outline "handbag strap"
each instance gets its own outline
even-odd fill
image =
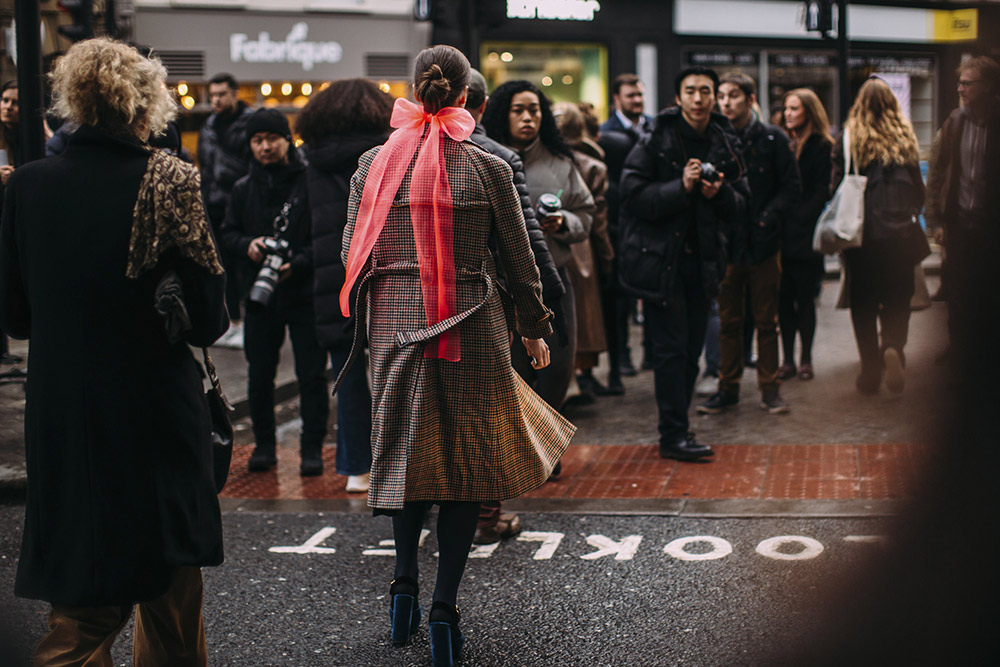
[[[227,411],[233,412],[235,410],[224,393],[213,362],[208,352],[207,346],[202,348],[204,359],[205,367],[214,390],[216,391]]]
[[[844,174],[850,174],[853,165],[854,170],[853,174],[858,175],[856,162],[852,165],[849,137],[849,133],[845,126],[843,133],[843,151],[845,163],[845,167]]]

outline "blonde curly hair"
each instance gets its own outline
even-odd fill
[[[845,125],[848,132],[852,156],[862,170],[872,163],[877,162],[884,164],[913,164],[919,162],[919,147],[911,124],[902,113],[898,100],[888,85],[879,78],[870,78],[861,86],[856,99],[850,110]]]
[[[57,115],[77,124],[93,126],[111,134],[128,136],[144,142],[163,131],[176,114],[176,105],[165,84],[166,70],[157,58],[145,58],[132,46],[103,37],[77,42],[57,62],[50,76],[53,89],[52,111]]]

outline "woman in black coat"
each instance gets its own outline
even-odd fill
[[[392,98],[371,81],[364,79],[349,79],[334,82],[311,99],[296,119],[296,130],[305,143],[308,162],[307,181],[312,214],[314,277],[314,295],[317,334],[321,345],[329,351],[332,368],[336,371],[344,367],[350,354],[353,337],[353,321],[341,316],[339,294],[344,283],[346,271],[340,257],[352,176],[357,169],[360,156],[372,148],[383,144],[389,135],[389,121],[392,110]],[[346,488],[350,492],[367,492],[371,462],[371,397],[366,364],[356,363],[347,372],[337,393],[337,435],[336,462],[337,474],[348,476]]]
[[[23,538],[15,586],[16,595],[51,602],[50,630],[37,649],[36,664],[48,664],[58,656],[62,664],[110,664],[110,643],[138,604],[133,645],[138,664],[205,664],[205,638],[201,612],[201,567],[223,561],[221,518],[213,477],[209,414],[202,387],[201,369],[187,345],[209,346],[229,326],[223,302],[224,277],[201,202],[197,169],[146,145],[150,134],[162,130],[174,112],[161,63],[141,56],[130,46],[102,38],[76,43],[58,63],[53,74],[55,110],[80,126],[63,155],[22,165],[10,178],[0,226],[0,327],[16,338],[30,338],[30,381],[26,386],[25,436],[28,487]],[[169,270],[180,276],[190,327],[180,340],[172,343],[153,299],[158,284]]]
[[[830,197],[828,186],[831,169],[831,143],[828,120],[819,98],[811,90],[802,88],[789,91],[784,98],[784,127],[792,138],[800,174],[801,190],[800,199],[783,227],[781,255],[782,271],[779,301],[779,322],[782,342],[784,363],[779,369],[778,378],[784,380],[797,376],[803,380],[811,380],[814,376],[811,353],[816,327],[816,312],[815,301],[819,294],[824,270],[823,257],[812,250],[812,240],[817,220]],[[796,368],[794,353],[796,333],[801,340],[800,363]]]
[[[919,148],[912,126],[903,115],[895,95],[886,83],[875,77],[863,84],[849,113],[846,126],[852,168],[867,176],[862,247],[843,251],[853,327],[861,363],[861,371],[856,380],[856,390],[865,395],[877,394],[884,371],[887,388],[896,394],[904,389],[904,347],[907,341],[911,299],[914,291],[914,266],[931,252],[926,237],[916,218],[923,206],[925,191],[919,167]],[[845,159],[842,141],[834,145],[831,191],[839,185],[845,174]]]

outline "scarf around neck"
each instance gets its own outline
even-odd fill
[[[455,266],[453,253],[452,198],[445,163],[442,133],[458,143],[469,138],[475,128],[475,121],[464,108],[446,107],[432,115],[419,106],[399,97],[395,102],[390,124],[396,130],[379,151],[369,169],[356,219],[354,233],[348,253],[346,279],[340,294],[341,313],[346,317],[350,315],[350,293],[385,225],[392,204],[415,154],[416,158],[411,177],[409,205],[418,262],[427,325],[432,326],[456,314]],[[427,342],[424,357],[460,361],[460,340],[456,331],[448,330]],[[429,124],[426,140],[421,143],[425,127]]]

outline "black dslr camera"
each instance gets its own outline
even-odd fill
[[[265,255],[262,266],[259,271],[249,293],[249,300],[266,307],[271,304],[280,275],[279,271],[281,266],[290,261],[291,253],[288,241],[283,239],[265,238],[263,242],[265,247]]]
[[[714,183],[719,180],[720,176],[718,171],[714,164],[707,162],[703,162],[701,165],[701,180],[702,180],[708,183]]]

